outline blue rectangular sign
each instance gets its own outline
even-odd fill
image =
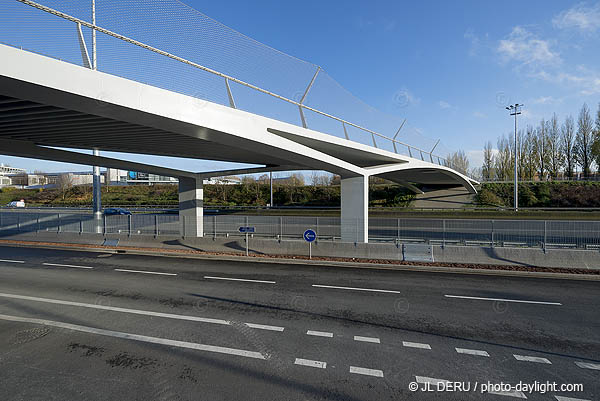
[[[239,232],[242,233],[254,233],[255,231],[255,227],[251,226],[241,226],[243,227],[239,227]]]

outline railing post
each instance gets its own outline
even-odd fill
[[[83,232],[83,217],[80,213],[79,228],[79,234],[81,235]]]
[[[548,221],[544,220],[544,235],[543,250],[545,254],[546,252],[547,234],[547,222]]]
[[[400,218],[397,218],[397,242],[399,241],[400,237]]]
[[[158,237],[159,233],[158,224],[158,215],[155,215],[154,218],[155,227],[154,231],[155,235],[155,238]]]
[[[213,239],[216,240],[217,232],[217,215],[214,215],[213,218]]]
[[[57,217],[58,221],[57,226],[58,226],[57,231],[59,234],[61,231],[61,224],[60,213],[57,213]]]
[[[106,235],[107,233],[107,217],[104,213],[103,215],[103,234]]]
[[[21,214],[17,213],[17,228],[19,233],[21,231],[20,222],[20,215]]]
[[[443,232],[442,247],[445,248],[446,231],[446,221],[447,220],[443,219]]]
[[[128,234],[129,238],[131,236],[132,226],[132,216],[130,213],[128,216],[127,214],[128,220]]]
[[[279,236],[280,242],[283,238],[283,218],[281,215],[279,218],[280,234],[280,238]]]
[[[37,217],[37,224],[36,233],[39,233],[40,227],[40,217],[39,219],[40,214],[38,212]]]
[[[495,245],[494,238],[494,220],[491,220],[491,246],[493,249]]]

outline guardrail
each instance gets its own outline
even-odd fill
[[[600,221],[530,220],[503,219],[499,220],[460,219],[369,218],[369,242],[420,243],[447,245],[500,247],[600,249]],[[23,233],[34,233],[45,232],[82,234],[91,233],[116,234],[134,236],[180,236],[185,224],[193,224],[193,221],[180,220],[178,215],[162,214],[141,214],[104,216],[99,225],[92,214],[72,213],[33,213],[0,211],[0,237]],[[238,227],[256,227],[252,237],[272,238],[282,240],[301,240],[305,230],[312,229],[317,233],[317,241],[341,241],[341,221],[339,217],[268,216],[214,215],[204,217],[204,236],[212,238],[242,236]],[[352,220],[344,223],[353,224]]]

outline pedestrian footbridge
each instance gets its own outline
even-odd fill
[[[203,236],[202,178],[233,174],[301,170],[324,170],[341,176],[341,206],[342,240],[368,242],[368,184],[370,176],[378,176],[405,186],[415,192],[421,192],[415,184],[461,185],[474,194],[474,180],[444,165],[438,156],[320,111],[303,103],[319,71],[314,76],[300,100],[291,100],[204,67],[148,46],[144,50],[218,77],[223,83],[223,91],[227,93],[227,105],[95,69],[89,57],[83,27],[138,47],[145,45],[86,21],[34,2],[11,0],[38,13],[43,12],[72,25],[74,37],[79,38],[80,65],[39,54],[19,47],[0,44],[0,154],[140,171],[178,177],[180,184],[180,214],[186,222],[182,229],[185,236]],[[209,171],[205,172],[178,170],[56,148],[109,151],[253,164],[258,167],[226,171]],[[238,107],[231,86],[232,82],[296,107],[300,117],[299,125],[244,110]],[[309,112],[340,124],[345,135],[341,137],[310,127],[304,114]],[[363,131],[373,144],[361,143],[349,137],[348,128]],[[397,152],[400,145],[407,151],[408,155]],[[393,146],[389,150],[382,145],[386,140]]]

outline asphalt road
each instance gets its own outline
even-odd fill
[[[535,400],[600,400],[600,282],[360,269],[303,265],[268,264],[0,246],[0,400],[403,400],[508,400],[516,398]],[[557,389],[539,387],[531,393],[505,385],[556,383]],[[584,385],[572,393],[560,385]],[[410,391],[412,381],[418,383],[418,391]],[[470,391],[457,391],[456,384],[466,387]],[[491,390],[490,384],[506,386]]]

